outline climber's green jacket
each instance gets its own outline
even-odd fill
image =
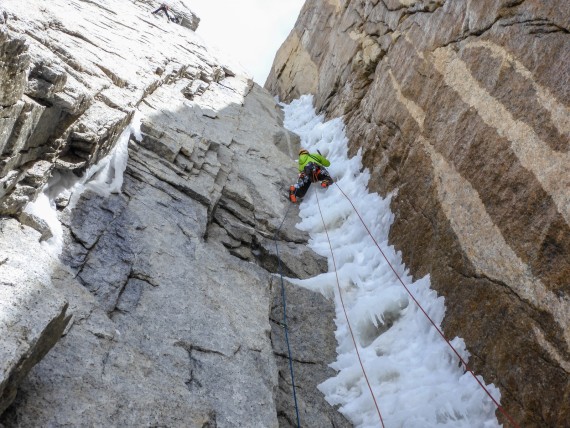
[[[303,153],[299,155],[298,163],[299,163],[298,168],[300,172],[303,172],[306,165],[310,162],[312,162],[322,166],[326,167],[330,166],[330,161],[323,156],[317,153]]]

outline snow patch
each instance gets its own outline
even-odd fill
[[[130,124],[125,129],[120,136],[114,148],[102,159],[96,164],[89,167],[82,177],[75,176],[72,172],[62,173],[55,171],[43,190],[34,201],[27,204],[24,211],[45,221],[48,225],[53,235],[50,239],[43,241],[42,244],[49,253],[56,257],[61,253],[63,246],[63,229],[57,215],[56,199],[61,198],[70,200],[65,210],[72,210],[83,192],[88,189],[106,197],[113,193],[120,193],[123,182],[123,176],[128,160],[128,144],[132,134],[138,142],[142,139],[140,127],[141,123],[140,111],[136,110]]]

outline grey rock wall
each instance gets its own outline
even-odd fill
[[[334,375],[334,370],[327,366],[336,358],[335,348],[336,344],[334,336],[334,307],[320,294],[300,288],[285,281],[284,285],[287,302],[287,320],[289,340],[292,354],[296,396],[299,410],[299,421],[301,426],[314,427],[348,427],[353,426],[339,412],[330,412],[330,406],[324,399],[322,395],[314,393],[318,385]],[[272,284],[271,339],[277,357],[278,375],[279,373],[277,397],[282,406],[278,409],[279,427],[297,427],[296,413],[294,408],[293,391],[285,336],[281,284],[276,277]]]
[[[0,303],[0,414],[4,411],[16,397],[17,388],[35,364],[39,362],[59,339],[69,320],[67,311],[68,303],[64,296],[53,283],[51,276],[57,265],[39,244],[40,234],[34,230],[23,226],[14,219],[0,219]]]
[[[27,81],[27,70],[30,59],[27,53],[27,47],[24,38],[14,36],[10,34],[3,27],[0,30],[0,79],[3,83],[0,89],[0,106],[5,107],[9,107],[17,103],[23,95]]]
[[[74,0],[54,0],[47,9],[42,1],[8,1],[2,3],[9,16],[5,44],[14,39],[30,62],[17,100],[3,111],[9,119],[1,123],[0,135],[7,136],[0,162],[3,191],[0,196],[0,221],[0,357],[0,414],[2,426],[250,426],[277,427],[292,419],[291,397],[284,393],[282,338],[272,330],[273,311],[278,311],[275,282],[277,265],[274,237],[287,207],[287,187],[297,172],[291,156],[298,149],[298,138],[282,128],[282,115],[270,94],[211,55],[187,27],[166,24],[163,17],[151,15],[153,3],[113,0],[103,3]],[[302,399],[302,420],[322,426],[345,426],[345,420],[325,402],[315,385],[332,370],[326,365],[334,360],[333,304],[309,292],[290,288],[291,303],[311,302],[309,309],[295,310],[290,326],[297,341],[293,351],[301,363],[297,379]],[[122,192],[104,196],[91,187],[72,205],[68,196],[57,198],[58,216],[63,228],[63,250],[59,258],[47,250],[53,230],[40,218],[21,209],[38,194],[51,177],[65,177],[60,183],[81,174],[109,153],[136,111],[140,112],[142,140],[130,139]],[[293,226],[299,220],[294,208],[276,237],[287,276],[306,277],[325,271],[326,261],[306,248],[307,236]],[[300,340],[305,335],[314,343],[310,351]]]

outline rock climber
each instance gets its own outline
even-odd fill
[[[332,184],[333,180],[329,173],[325,167],[330,166],[330,161],[320,154],[321,153],[317,150],[318,153],[310,153],[305,149],[301,149],[299,152],[298,167],[299,171],[298,182],[294,185],[290,186],[289,195],[290,201],[294,203],[298,202],[298,199],[304,197],[312,182],[321,181],[321,187],[326,188]]]
[[[176,18],[173,16],[171,17],[168,12],[169,11],[169,7],[167,4],[163,3],[162,3],[160,7],[154,11],[153,10],[152,14],[156,14],[161,11],[163,11],[164,12],[166,16],[168,21],[170,21],[177,22],[177,18]]]

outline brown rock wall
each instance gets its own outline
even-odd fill
[[[541,2],[536,0],[436,1],[388,0],[342,1],[334,9],[329,2],[308,0],[291,36],[302,34],[304,64],[308,55],[318,67],[318,86],[314,92],[316,107],[331,117],[344,116],[353,154],[362,147],[364,164],[372,173],[370,189],[385,194],[397,190],[392,206],[396,218],[390,236],[416,277],[430,273],[433,287],[446,297],[447,312],[444,324],[447,336],[464,336],[476,371],[501,388],[503,405],[522,426],[564,426],[570,415],[570,240],[570,13],[563,1]],[[292,88],[303,87],[302,74],[296,74],[296,56],[277,56],[266,87],[286,101],[298,95]],[[296,78],[287,81],[276,71],[285,69]],[[313,29],[314,14],[328,20]]]

